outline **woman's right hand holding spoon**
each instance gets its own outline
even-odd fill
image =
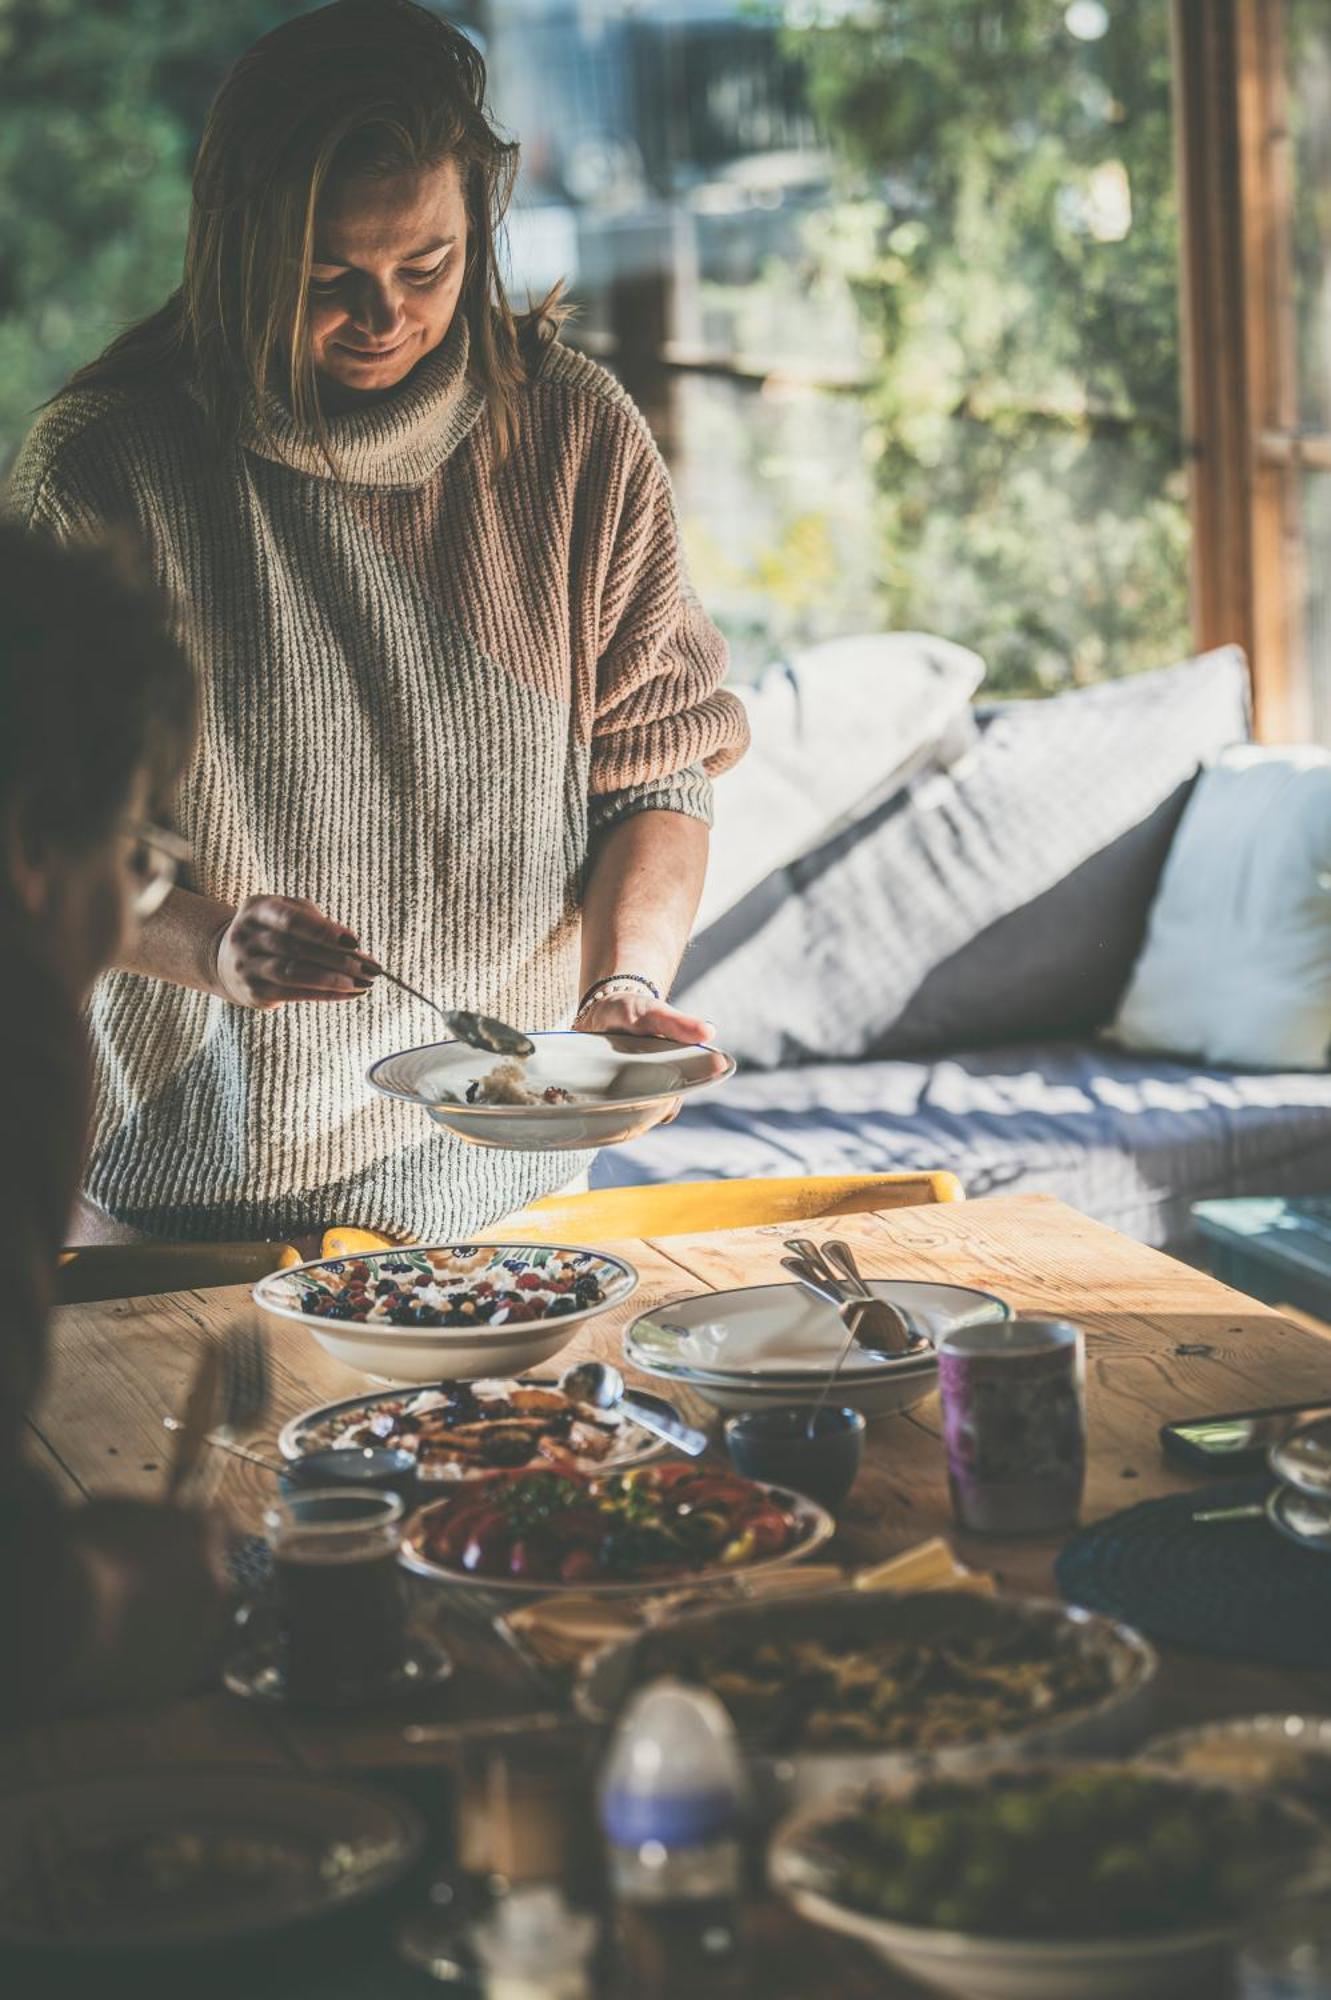
[[[267,1010],[292,1001],[340,1001],[361,998],[376,977],[356,938],[307,900],[271,895],[248,897],[218,936],[216,947],[217,985],[222,996],[244,1008]]]

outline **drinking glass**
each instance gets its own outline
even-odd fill
[[[397,1560],[404,1509],[398,1493],[321,1488],[290,1494],[266,1510],[263,1522],[273,1554],[279,1615],[283,1624],[286,1692],[293,1701],[335,1703],[374,1693],[402,1665],[406,1636],[405,1584]]]
[[[1085,1475],[1084,1339],[1081,1329],[1067,1321],[1019,1317],[1005,1322],[959,1327],[938,1342],[940,1395],[953,1511],[961,1527],[991,1534],[1053,1533],[1076,1525]]]

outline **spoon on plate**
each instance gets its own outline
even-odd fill
[[[705,1433],[688,1425],[678,1416],[664,1408],[642,1402],[628,1392],[621,1372],[611,1364],[599,1361],[588,1361],[571,1366],[559,1376],[558,1386],[566,1396],[604,1410],[616,1410],[646,1430],[690,1456],[700,1456],[708,1449],[709,1439]]]
[[[529,1037],[497,1018],[472,1011],[445,1008],[374,960],[365,958],[367,968],[438,1014],[453,1036],[469,1046],[485,1052],[507,1057],[528,1058],[534,1053],[535,1045]]]

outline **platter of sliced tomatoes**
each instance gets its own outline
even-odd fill
[[[502,1471],[469,1480],[461,1491],[420,1509],[406,1527],[401,1559],[412,1572],[429,1578],[511,1591],[630,1591],[709,1579],[798,1560],[823,1544],[835,1529],[831,1515],[806,1497],[691,1462],[673,1460],[591,1475],[547,1469]]]

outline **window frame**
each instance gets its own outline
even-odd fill
[[[1303,555],[1299,477],[1303,468],[1331,469],[1331,435],[1300,427],[1290,253],[1291,194],[1290,139],[1286,114],[1286,26],[1284,0],[1173,0],[1177,150],[1181,240],[1180,282],[1185,438],[1193,524],[1192,605],[1195,642],[1202,648],[1235,642],[1243,646],[1252,668],[1256,734],[1265,741],[1298,739],[1309,732],[1309,703],[1300,614]]]

